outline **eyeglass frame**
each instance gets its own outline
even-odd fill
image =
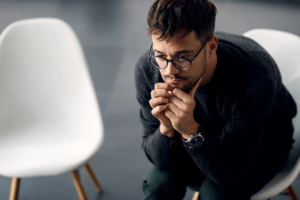
[[[199,54],[206,44],[207,42],[212,36],[209,36],[206,41],[201,48],[192,59],[193,60],[191,60],[187,58],[183,58],[177,57],[173,59],[168,59],[161,56],[151,56],[151,52],[153,44],[153,42],[151,45],[148,58],[152,65],[157,68],[160,69],[166,69],[168,67],[168,63],[171,62],[172,62],[173,66],[177,69],[182,70],[188,70],[192,67],[191,66],[192,63]],[[190,66],[189,68],[185,69],[178,68],[174,62],[174,60],[178,60],[179,59],[184,59],[190,62]],[[164,59],[167,63],[166,67],[163,68],[155,66],[151,61],[151,58],[154,58],[157,57]]]

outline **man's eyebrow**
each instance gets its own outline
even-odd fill
[[[176,50],[175,55],[178,55],[188,53],[192,53],[195,51],[193,50],[179,50],[181,51],[177,51]],[[163,54],[165,53],[158,50],[154,49],[153,50],[153,51],[161,54]]]

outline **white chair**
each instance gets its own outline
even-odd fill
[[[49,18],[40,18],[17,21],[11,24],[3,31],[0,37],[0,156],[0,175],[12,177],[10,200],[18,199],[18,190],[21,177],[30,177],[56,175],[70,171],[80,199],[88,199],[80,181],[77,169],[84,166],[96,187],[100,192],[101,186],[88,162],[96,155],[103,141],[103,125],[99,107],[85,58],[80,43],[71,27],[61,20]]]
[[[300,38],[293,34],[277,30],[263,29],[254,29],[243,34],[243,35],[252,39],[261,45],[275,60],[280,70],[284,84],[295,100],[298,108],[300,105]],[[251,197],[251,200],[263,200],[268,199],[278,194],[285,189],[291,200],[298,200],[297,195],[293,188],[292,184],[300,170],[300,115],[298,114],[293,120],[293,124],[295,129],[294,136],[295,142],[284,167],[276,176],[257,193]],[[195,192],[193,200],[198,198],[198,192]],[[190,188],[196,189],[194,185]]]

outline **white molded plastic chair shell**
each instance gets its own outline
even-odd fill
[[[255,29],[247,32],[243,34],[243,35],[252,39],[258,43],[273,57],[279,68],[281,73],[283,82],[286,87],[293,97],[298,107],[300,106],[300,38],[293,34],[281,31],[265,29]],[[276,195],[288,187],[294,181],[298,174],[300,170],[300,162],[299,158],[300,152],[300,115],[298,114],[293,120],[295,130],[294,135],[294,139],[297,141],[293,144],[293,148],[291,151],[287,161],[283,169],[260,191],[253,196],[252,196],[251,200],[262,200],[267,199]]]
[[[89,72],[80,43],[71,27],[60,19],[40,18],[17,21],[8,26],[0,36],[0,159],[0,175],[11,177],[26,177],[56,175],[74,170],[87,163],[98,152],[103,140],[103,125],[99,107]]]

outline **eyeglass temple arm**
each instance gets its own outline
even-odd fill
[[[206,41],[202,47],[197,53],[194,57],[191,62],[195,61],[194,60],[198,55],[204,47],[205,46],[207,42],[212,36],[209,36]],[[151,46],[152,46],[152,45],[151,44]]]
[[[151,51],[153,44],[152,42],[149,52],[149,57],[151,57]]]

